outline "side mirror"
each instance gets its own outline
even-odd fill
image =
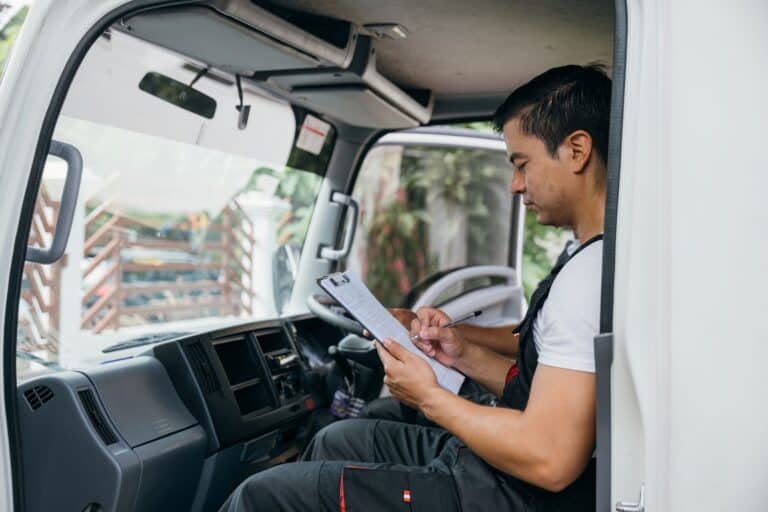
[[[272,261],[272,273],[273,295],[275,306],[278,312],[282,312],[285,305],[290,299],[298,268],[298,262],[300,255],[300,247],[288,243],[277,248],[273,254]]]
[[[48,249],[27,247],[26,260],[31,262],[43,264],[51,264],[61,258],[65,251],[71,229],[79,191],[82,174],[82,157],[79,151],[72,145],[56,141],[51,141],[49,153],[62,159],[67,163],[67,173],[61,199],[60,207],[51,245]]]
[[[139,88],[145,92],[183,109],[211,120],[215,114],[217,106],[216,100],[199,91],[188,85],[156,72],[149,72],[142,79],[139,84]]]

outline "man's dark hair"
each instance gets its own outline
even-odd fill
[[[534,136],[543,141],[552,156],[567,135],[577,130],[584,130],[593,138],[593,145],[603,162],[607,161],[611,84],[603,64],[591,64],[586,66],[568,65],[551,69],[536,77],[513,92],[496,111],[493,117],[494,128],[498,131],[502,130],[505,123],[514,118],[519,118],[521,130],[526,134]]]

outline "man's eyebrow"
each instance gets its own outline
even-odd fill
[[[518,152],[514,152],[509,155],[509,161],[514,167],[514,161],[517,159],[523,158],[526,156],[522,153]]]

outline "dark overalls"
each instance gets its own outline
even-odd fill
[[[307,449],[304,462],[281,465],[250,477],[235,490],[220,510],[228,512],[243,511],[263,512],[280,511],[374,512],[405,511],[411,512],[508,511],[520,512],[593,511],[595,507],[595,465],[593,459],[579,478],[563,491],[553,493],[527,483],[491,467],[464,445],[459,439],[442,429],[381,420],[347,420],[333,424],[319,432]],[[525,410],[538,358],[533,336],[533,324],[557,275],[570,258],[563,258],[539,285],[533,295],[528,312],[517,329],[520,335],[518,360],[497,406]],[[600,237],[596,237],[582,245],[571,258]]]

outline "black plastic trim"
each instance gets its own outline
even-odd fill
[[[213,369],[210,359],[204,348],[201,340],[196,340],[190,343],[184,344],[184,351],[191,366],[194,374],[196,376],[204,394],[208,394],[220,391],[220,384]]]
[[[522,261],[517,261],[518,250],[522,244],[520,239],[521,235],[524,236],[525,226],[525,220],[526,210],[521,207],[522,199],[521,194],[513,194],[512,199],[507,262],[508,266],[515,268],[518,272],[518,276],[522,276]],[[520,286],[523,287],[522,279],[520,279]]]
[[[25,261],[28,234],[30,230],[36,198],[55,125],[72,81],[87,52],[95,41],[115,22],[138,9],[153,6],[179,5],[197,3],[189,0],[177,1],[136,0],[113,11],[99,20],[86,34],[77,45],[66,63],[53,94],[42,124],[19,220],[19,228],[15,240],[10,273],[5,315],[3,357],[4,393],[9,441],[10,461],[14,508],[18,512],[23,512],[24,504],[23,467],[20,430],[17,412],[18,402],[17,397],[16,350],[17,340],[18,306],[20,300],[23,268]]]
[[[49,401],[55,396],[50,387],[43,385],[38,385],[24,391],[24,396],[32,410],[36,410]]]
[[[611,368],[613,360],[613,333],[607,333],[596,336],[594,341],[596,378],[596,400],[597,404],[596,417],[596,460],[597,464],[596,489],[596,511],[603,511],[611,510],[611,415],[612,411],[611,402]]]
[[[608,155],[607,160],[608,174],[604,228],[601,297],[600,334],[595,339],[597,413],[596,418],[596,454],[597,458],[596,493],[596,511],[612,511],[611,492],[611,471],[612,445],[611,424],[612,420],[611,399],[611,370],[613,359],[613,320],[616,238],[620,176],[622,132],[626,71],[627,37],[628,29],[626,0],[615,0],[613,75]]]
[[[93,391],[89,387],[78,391],[78,395],[82,406],[93,427],[105,445],[112,445],[118,441],[117,437],[108,424],[105,416],[98,405]]]
[[[613,331],[613,311],[616,235],[620,173],[623,114],[625,83],[626,43],[627,30],[626,7],[624,0],[616,0],[616,8],[614,53],[612,101],[611,107],[607,167],[608,174],[604,231],[602,282],[600,331],[604,333]]]

